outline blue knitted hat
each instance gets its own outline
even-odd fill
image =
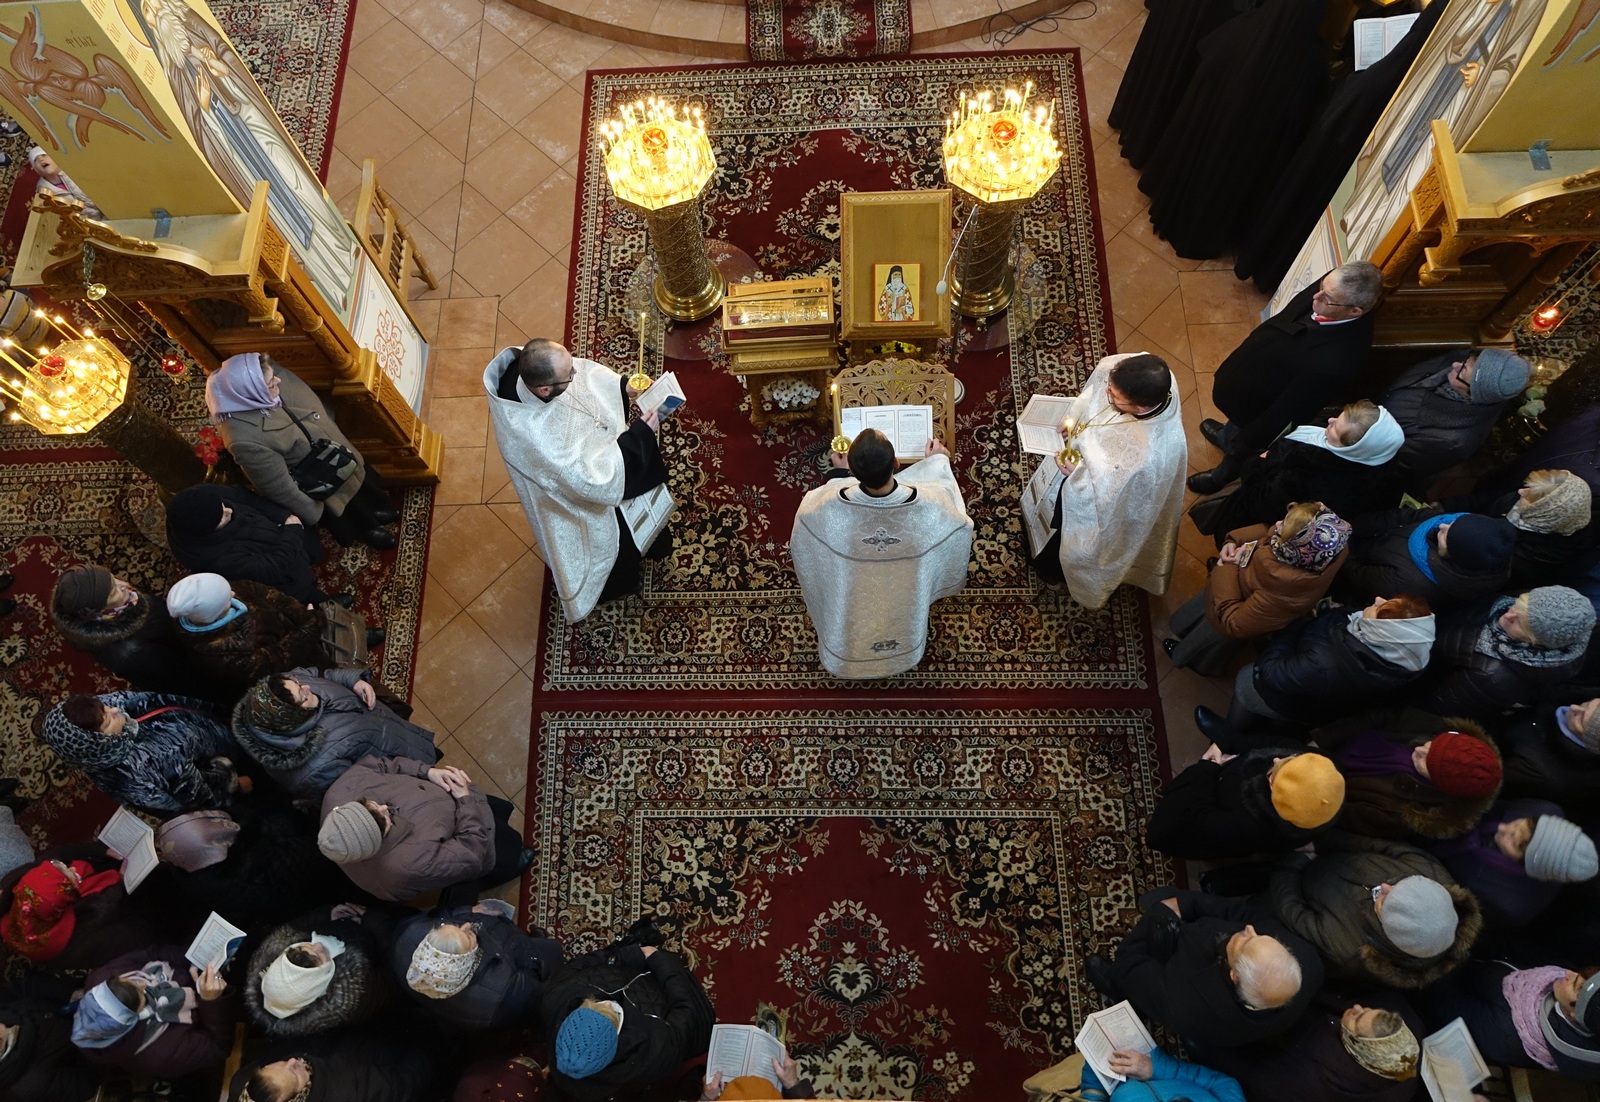
[[[610,1064],[617,1051],[617,1029],[607,1017],[594,1009],[578,1008],[565,1017],[558,1031],[555,1047],[556,1067],[561,1074],[574,1079],[581,1079],[599,1072]]]

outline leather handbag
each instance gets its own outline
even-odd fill
[[[312,500],[322,501],[336,493],[348,479],[360,469],[358,456],[350,448],[326,438],[320,439],[312,436],[301,421],[285,407],[285,411],[311,444],[311,451],[288,470],[300,491]]]

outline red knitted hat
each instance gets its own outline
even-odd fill
[[[1481,739],[1462,733],[1450,731],[1435,736],[1431,741],[1426,759],[1426,766],[1429,778],[1435,787],[1448,795],[1460,798],[1478,798],[1491,795],[1500,784],[1502,777],[1501,764],[1493,748]]]

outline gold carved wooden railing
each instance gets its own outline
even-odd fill
[[[1386,294],[1376,313],[1376,344],[1381,347],[1504,343],[1513,328],[1541,299],[1581,250],[1600,239],[1600,150],[1550,151],[1553,171],[1536,171],[1526,151],[1468,154],[1457,151],[1442,120],[1433,122],[1434,160],[1413,191],[1409,205],[1371,258],[1383,269]]]

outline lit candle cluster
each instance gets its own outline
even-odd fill
[[[699,108],[675,107],[656,97],[619,108],[619,118],[602,122],[600,130],[607,143],[605,166],[611,188],[619,199],[648,210],[663,209],[695,198],[714,172],[716,164]]]
[[[117,347],[95,336],[92,330],[74,331],[60,315],[52,317],[41,310],[35,312],[65,338],[53,346],[31,350],[8,339],[0,340],[0,393],[5,397],[11,421],[24,421],[39,431],[53,436],[89,432],[123,403],[133,366]]]
[[[950,182],[982,202],[993,203],[1030,199],[1050,178],[1059,166],[1061,151],[1053,133],[1054,102],[1029,107],[1033,84],[1030,80],[1022,91],[1004,89],[997,106],[993,92],[986,91],[964,97],[946,122],[943,150],[946,177]]]

